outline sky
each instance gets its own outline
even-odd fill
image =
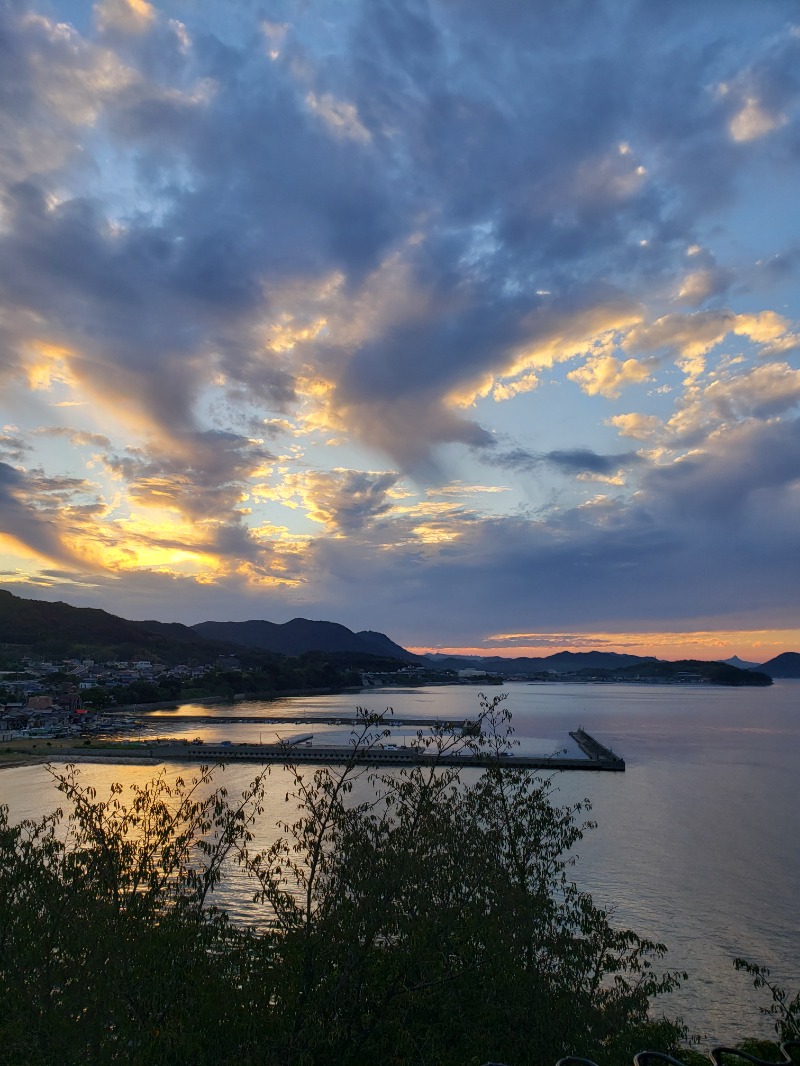
[[[664,0],[303,0],[222,4],[206,0],[5,0],[0,22],[0,585],[21,596],[103,608],[125,617],[181,621],[320,618],[386,633],[408,648],[527,655],[588,648],[714,659],[736,654],[756,663],[800,646],[800,13],[794,1]]]

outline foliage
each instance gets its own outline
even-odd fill
[[[736,970],[745,972],[753,977],[753,984],[756,989],[768,989],[772,1001],[769,1006],[760,1008],[762,1014],[773,1017],[775,1031],[781,1041],[800,1040],[800,990],[791,999],[788,992],[770,979],[771,975],[769,969],[751,962],[743,958],[736,958],[733,963]]]
[[[0,816],[0,866],[11,873],[0,882],[0,1053],[5,1063],[269,1063],[308,1066],[319,1063],[479,1063],[491,1058],[517,1063],[551,1063],[565,1053],[588,1055],[604,1066],[627,1060],[642,1045],[673,1050],[684,1033],[677,1024],[649,1021],[649,999],[676,986],[679,974],[656,975],[652,965],[665,949],[613,924],[570,879],[571,852],[590,823],[580,823],[587,805],[556,806],[551,781],[506,765],[511,726],[499,698],[482,704],[480,737],[458,738],[441,732],[417,738],[427,758],[401,770],[379,773],[354,762],[309,773],[294,768],[281,835],[267,850],[254,851],[252,829],[263,813],[264,775],[234,804],[204,770],[190,782],[169,783],[162,774],[124,800],[120,785],[101,801],[72,768],[54,776],[70,812],[14,827]],[[258,930],[237,927],[211,905],[213,891],[231,861],[248,871],[266,918]],[[489,768],[479,773],[441,765],[441,759],[467,744],[491,757]],[[383,717],[363,714],[353,744],[354,756],[386,737]]]
[[[625,1046],[643,1039],[649,997],[674,987],[678,975],[654,976],[650,963],[664,948],[611,926],[606,915],[567,877],[568,853],[584,833],[576,819],[586,805],[562,809],[551,804],[551,782],[501,765],[511,739],[500,698],[483,704],[481,739],[468,742],[494,756],[494,765],[466,787],[457,771],[436,762],[464,742],[441,734],[432,737],[433,763],[391,774],[369,773],[369,787],[363,787],[363,772],[351,766],[338,775],[322,769],[309,782],[297,771],[294,797],[301,816],[263,859],[263,895],[277,915],[294,982],[282,985],[279,1005],[293,1021],[290,1042],[279,1048],[278,1060],[293,1061],[301,1046],[312,1061],[324,1061],[328,1034],[338,1032],[341,1062],[384,1061],[464,1062],[507,1057],[520,1062],[520,1048],[528,1048],[528,1061],[553,1061],[566,1051],[592,1052],[599,1061],[613,1060]],[[368,744],[380,722],[368,718],[359,744]],[[674,1026],[658,1040],[678,1038]]]
[[[98,685],[84,691],[82,695],[84,705],[97,709],[150,703],[154,704],[196,700],[212,697],[230,700],[237,694],[253,695],[297,689],[302,690],[321,688],[334,690],[358,686],[361,674],[326,661],[305,662],[305,656],[290,660],[260,652],[261,664],[242,671],[213,669],[200,676],[187,679],[158,675],[152,680],[137,680],[128,684]]]
[[[231,977],[246,939],[208,902],[227,856],[249,834],[248,823],[259,811],[251,793],[230,806],[222,788],[209,792],[209,774],[205,770],[188,784],[179,779],[170,785],[162,773],[145,788],[133,787],[129,802],[123,803],[121,786],[114,785],[109,799],[98,801],[92,788],[82,785],[74,767],[55,778],[71,809],[65,826],[61,810],[39,822],[10,826],[5,809],[0,809],[0,853],[6,875],[0,883],[0,1000],[3,1004],[1,1056],[4,1063],[203,1062],[224,1036],[226,1020],[214,989],[218,981],[232,989]],[[223,1051],[216,1061],[228,1061]]]

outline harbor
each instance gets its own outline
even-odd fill
[[[626,770],[624,761],[582,729],[570,734],[584,753],[584,758],[561,754],[545,755],[491,751],[473,746],[458,747],[446,745],[442,748],[416,743],[405,746],[378,742],[360,750],[352,745],[313,744],[314,733],[305,733],[273,743],[191,742],[168,739],[133,741],[112,741],[61,747],[58,752],[58,761],[109,761],[221,763],[238,762],[291,764],[372,765],[401,766],[432,764],[465,768],[492,768],[558,771],[595,771],[620,772]]]

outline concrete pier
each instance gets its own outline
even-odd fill
[[[305,714],[301,716],[294,714],[268,716],[255,714],[227,716],[197,714],[176,716],[166,713],[162,715],[151,711],[131,711],[126,716],[150,723],[171,722],[179,722],[183,725],[230,724],[257,724],[265,727],[278,724],[302,724],[347,726],[352,728],[365,724],[365,717],[336,714]],[[435,719],[392,715],[379,724],[383,727],[416,727],[426,729],[431,727],[440,728],[450,731],[461,731],[469,722],[465,719]]]
[[[436,762],[440,765],[476,768],[532,769],[550,771],[625,771],[625,762],[582,730],[570,734],[585,753],[585,757],[509,754],[498,757],[486,752],[470,752],[439,754],[417,747],[375,748],[355,755],[351,746],[322,745],[315,747],[301,747],[296,744],[248,744],[180,743],[171,741],[109,742],[89,750],[85,746],[59,751],[59,761],[73,757],[88,759],[131,756],[153,762],[185,761],[206,763],[229,762],[334,764],[383,765],[391,766],[424,765]],[[306,739],[307,734],[293,740]]]
[[[584,730],[581,728],[569,733],[590,760],[609,764],[605,769],[613,770],[617,769],[624,770],[624,760],[608,748],[601,744]],[[618,766],[610,764],[622,764]]]

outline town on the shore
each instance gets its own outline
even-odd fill
[[[356,691],[392,686],[460,684],[499,685],[510,682],[631,683],[669,685],[728,683],[706,668],[720,664],[693,663],[690,669],[644,670],[598,670],[515,672],[513,668],[500,674],[473,667],[452,668],[440,664],[423,664],[384,659],[359,666],[341,662],[341,656],[308,653],[297,657],[274,657],[283,660],[279,671],[245,665],[235,655],[223,655],[208,663],[171,665],[145,660],[96,662],[91,659],[68,658],[56,661],[23,656],[12,668],[0,670],[0,741],[29,737],[49,738],[116,734],[141,727],[141,717],[132,717],[129,712],[180,706],[184,703],[203,704],[351,690]],[[662,664],[677,667],[685,664]]]

